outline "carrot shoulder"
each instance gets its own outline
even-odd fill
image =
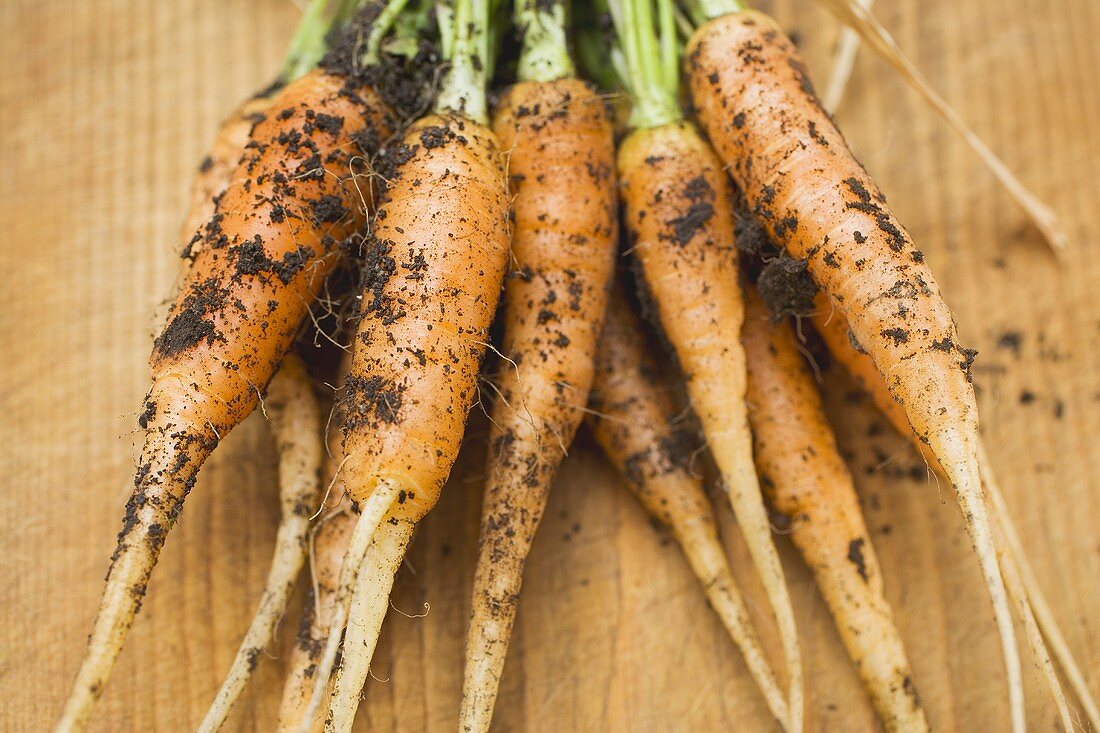
[[[748,291],[743,339],[749,364],[748,398],[758,472],[773,506],[791,521],[791,539],[812,571],[842,639],[886,731],[928,731],[928,726],[914,685],[912,671],[890,607],[884,595],[882,574],[859,505],[852,478],[838,450],[817,390],[787,324],[770,322],[770,315],[755,291]]]

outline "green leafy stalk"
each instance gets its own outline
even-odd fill
[[[523,35],[523,40],[517,72],[520,81],[547,82],[574,76],[576,71],[569,55],[566,33],[564,0],[558,0],[548,3],[537,0],[516,0],[515,23]]]
[[[390,0],[371,26],[362,60],[365,65],[369,66],[378,63],[383,38],[394,25],[407,4],[408,0]]]
[[[664,4],[660,11],[661,34],[658,38],[653,9],[653,0],[613,0],[609,5],[617,36],[623,52],[622,56],[625,69],[622,78],[634,101],[629,125],[635,129],[650,129],[681,120],[682,116],[678,101],[679,79],[677,64],[678,56],[675,21],[670,0],[658,0]]]
[[[450,112],[460,114],[485,125],[488,121],[486,87],[491,71],[489,48],[489,32],[490,0],[456,0],[454,5],[452,55],[451,64],[435,104],[435,111],[442,113]]]
[[[440,50],[442,58],[449,63],[453,55],[454,23],[454,8],[449,2],[441,1],[435,4],[437,24],[440,38]]]
[[[745,9],[745,5],[739,0],[684,0],[684,3],[696,26],[701,25],[709,20],[731,13],[739,12]]]

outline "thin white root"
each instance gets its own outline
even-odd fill
[[[910,84],[960,135],[1025,212],[1043,235],[1046,242],[1056,251],[1064,250],[1068,244],[1068,236],[1054,211],[1023,185],[996,154],[992,152],[951,106],[937,93],[913,63],[904,53],[890,34],[859,0],[816,0],[852,28]]]
[[[849,26],[844,24],[841,33],[834,58],[832,71],[822,98],[822,103],[827,112],[834,114],[839,106],[853,70],[860,42],[858,33]],[[857,0],[861,6],[869,10],[874,0]]]
[[[259,656],[270,641],[284,613],[305,557],[303,542],[309,530],[309,521],[302,517],[289,517],[284,520],[278,531],[275,551],[265,588],[256,612],[240,646],[228,673],[198,729],[199,733],[212,733],[220,729],[251,676],[259,660]]]
[[[778,625],[788,676],[789,732],[801,733],[804,723],[804,687],[801,654],[794,614],[783,570],[771,534],[771,530],[754,467],[752,449],[747,428],[742,436],[724,435],[735,444],[723,445],[721,450],[711,441],[712,452],[724,478],[730,503],[766,592]]]
[[[173,525],[199,466],[211,452],[210,444],[198,441],[183,441],[168,427],[147,432],[135,488],[127,505],[126,515],[83,661],[55,728],[55,733],[66,733],[85,730],[140,607],[165,539]]]
[[[337,672],[325,728],[326,732],[350,732],[386,613],[396,574],[400,567],[415,526],[407,520],[387,519],[379,526],[359,572],[344,639],[341,665]]]
[[[988,590],[1000,635],[1006,670],[1012,723],[1014,733],[1024,733],[1026,729],[1022,673],[1019,651],[1006,591],[994,544],[991,523],[986,510],[976,452],[958,431],[948,430],[932,436],[931,449],[935,455],[941,457],[940,463],[954,487]]]
[[[1066,697],[1033,613],[1014,561],[1010,554],[1001,554],[1002,571],[1009,594],[1016,603],[1029,645],[1036,657],[1047,681],[1056,704],[1066,733],[1072,733],[1076,728]]]
[[[1061,632],[1060,627],[1030,566],[997,480],[992,469],[992,464],[983,443],[978,447],[982,478],[1002,537],[1014,562],[1022,590],[1025,594],[1038,625],[1083,709],[1092,731],[1100,731],[1100,709],[1070,648]]]
[[[299,733],[308,733],[319,713],[347,622],[350,604],[360,568],[377,528],[396,500],[399,489],[396,483],[389,479],[378,480],[374,489],[362,506],[361,514],[354,530],[343,562],[324,653],[315,671],[313,692],[299,728]]]
[[[695,574],[703,584],[705,595],[739,650],[770,711],[784,730],[790,730],[788,702],[780,689],[762,648],[757,634],[720,543],[710,522],[695,522],[674,528],[684,552]]]
[[[268,387],[267,409],[279,455],[279,475],[282,518],[277,534],[273,559],[261,600],[229,671],[212,704],[199,727],[199,733],[213,733],[220,729],[255,668],[260,653],[269,643],[284,612],[305,559],[310,510],[317,501],[320,491],[319,475],[324,455],[320,431],[321,419],[320,410],[304,366],[296,356],[289,355]]]

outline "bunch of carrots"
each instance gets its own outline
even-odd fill
[[[571,52],[573,9],[561,0],[451,0],[311,0],[276,81],[227,118],[195,179],[183,236],[180,286],[151,350],[152,381],[139,418],[145,440],[89,646],[55,730],[85,729],[141,603],[158,555],[203,464],[230,430],[262,404],[278,446],[281,520],[271,570],[256,614],[199,730],[220,730],[281,619],[304,565],[312,577],[278,717],[280,731],[351,730],[397,572],[417,527],[447,484],[475,401],[489,405],[491,432],[466,648],[460,731],[488,731],[522,590],[524,567],[556,474],[583,421],[647,512],[670,528],[780,729],[803,731],[806,680],[795,617],[768,515],[786,517],[791,540],[812,571],[846,648],[886,731],[929,729],[854,487],[789,316],[809,317],[827,347],[955,491],[988,591],[1002,643],[1014,731],[1026,726],[1013,608],[1045,673],[1067,732],[1079,724],[1060,679],[1066,678],[1090,725],[1100,727],[1100,714],[1029,568],[979,435],[971,363],[929,264],[820,104],[798,51],[774,21],[734,0],[612,0],[595,4],[607,35],[577,34],[580,53],[601,63],[603,90],[580,77]],[[699,437],[708,448],[766,594],[783,651],[778,666],[765,653],[722,544],[704,484],[686,462]],[[328,420],[316,388],[323,365],[304,363],[295,346],[319,331],[343,352]],[[517,57],[501,63],[501,36],[513,27],[520,38]],[[701,437],[684,430],[685,407],[695,414]],[[489,105],[491,84],[506,75],[510,80]]]

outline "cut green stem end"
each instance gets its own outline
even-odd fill
[[[435,111],[439,113],[458,113],[484,125],[488,122],[486,93],[487,81],[491,74],[489,47],[489,28],[490,0],[456,0],[453,21],[454,34],[452,63],[436,101]]]
[[[575,76],[575,68],[569,54],[566,36],[566,14],[563,0],[548,3],[537,0],[516,0],[515,23],[522,33],[523,41],[518,64],[517,74],[520,81],[539,82],[548,82]]]

